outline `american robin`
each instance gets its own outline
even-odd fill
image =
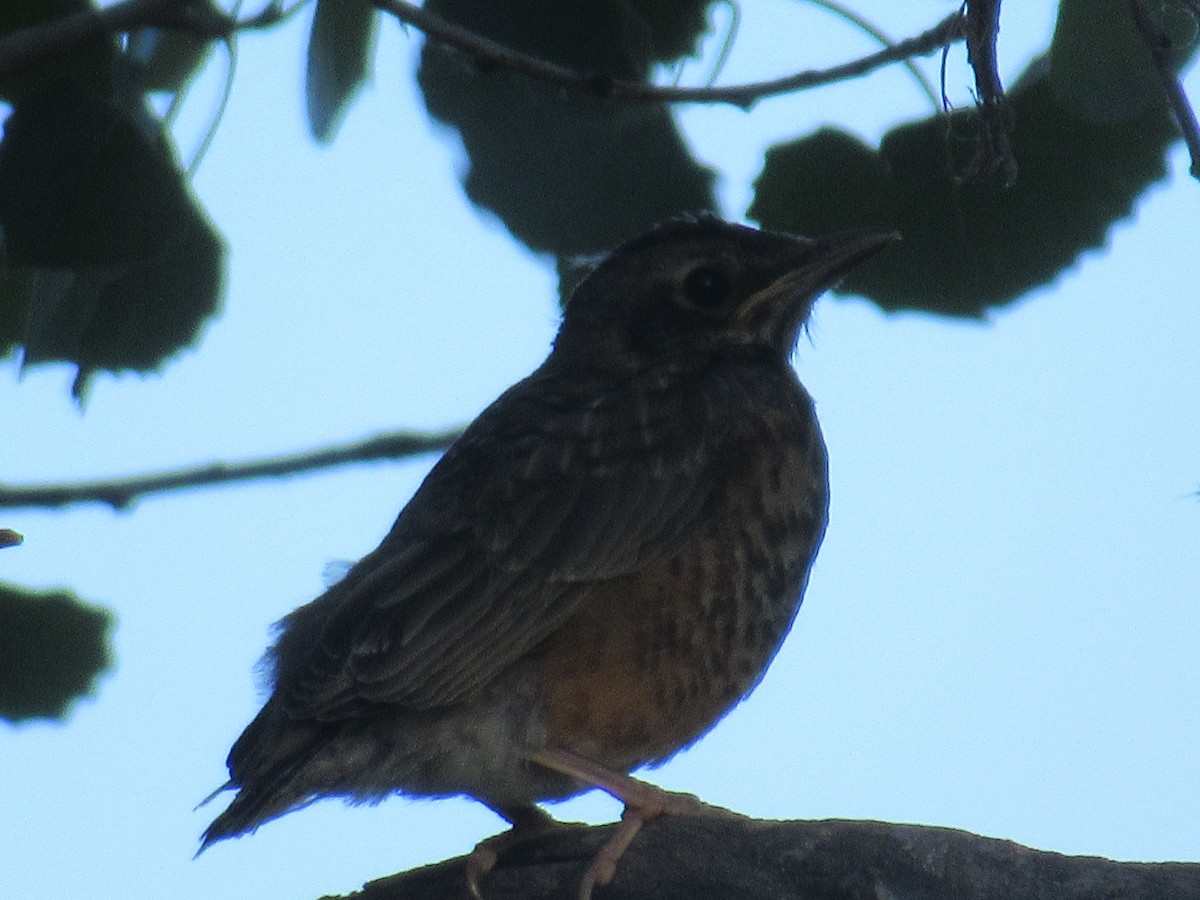
[[[762,231],[705,216],[669,222],[616,248],[573,291],[551,354],[534,373],[505,392],[474,421],[437,463],[379,546],[321,596],[284,618],[266,659],[274,692],[228,754],[232,803],[204,832],[201,849],[328,795],[372,803],[394,792],[412,796],[471,795],[513,824],[513,831],[480,845],[467,864],[472,892],[508,838],[519,838],[556,824],[536,804],[599,787],[626,803],[622,823],[585,873],[581,896],[611,879],[617,860],[645,820],[662,813],[698,811],[699,801],[635,780],[629,771],[663,761],[704,734],[758,683],[794,619],[827,521],[827,456],[812,403],[788,361],[814,299],[844,273],[895,239],[891,232],[861,231],[814,240]]]

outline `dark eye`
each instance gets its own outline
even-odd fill
[[[721,270],[706,266],[701,266],[691,271],[685,278],[682,285],[684,295],[689,304],[704,310],[714,310],[724,305],[729,299],[731,290],[728,278]]]

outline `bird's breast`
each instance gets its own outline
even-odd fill
[[[647,762],[663,760],[702,735],[758,682],[782,641],[799,606],[809,570],[824,531],[827,506],[827,477],[824,445],[807,394],[757,409],[752,419],[724,423],[725,437],[712,440],[713,464],[704,468],[712,485],[677,484],[677,490],[712,489],[712,499],[701,521],[673,550],[636,571],[588,585],[573,617],[547,641],[540,653],[539,714],[550,744],[567,748],[607,767],[627,771]]]

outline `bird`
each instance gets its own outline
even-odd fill
[[[264,660],[271,694],[228,754],[226,788],[237,793],[202,835],[200,850],[327,796],[368,804],[391,796],[476,798],[508,821],[513,829],[479,844],[467,860],[471,893],[510,845],[559,825],[538,804],[600,788],[625,803],[621,822],[582,875],[580,898],[614,878],[618,860],[645,822],[661,814],[696,814],[710,808],[691,795],[666,791],[629,774],[663,762],[701,737],[757,685],[793,623],[826,528],[829,501],[827,453],[812,402],[790,361],[815,299],[853,268],[898,238],[891,230],[865,229],[810,240],[698,214],[670,220],[612,249],[582,278],[565,303],[559,331],[543,364],[496,399],[448,446],[377,547],[318,597],[283,618]]]

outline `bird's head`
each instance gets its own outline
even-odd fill
[[[880,230],[853,231],[813,240],[776,232],[762,231],[707,216],[671,221],[612,250],[580,283],[568,301],[554,352],[595,365],[633,367],[729,346],[755,346],[787,358],[816,298],[850,269],[897,239],[895,232]]]

